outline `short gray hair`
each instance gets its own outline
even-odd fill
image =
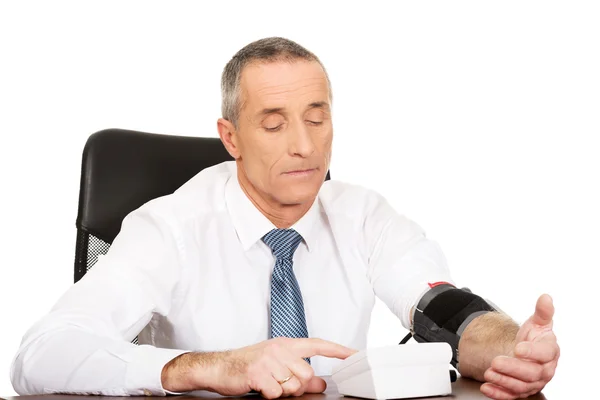
[[[224,68],[221,81],[222,105],[222,117],[232,123],[237,130],[241,108],[240,97],[241,99],[241,90],[240,86],[242,70],[249,64],[253,62],[267,62],[284,61],[291,62],[300,60],[317,62],[323,69],[328,83],[330,102],[332,99],[332,93],[331,84],[325,68],[317,56],[302,46],[291,40],[279,37],[270,37],[255,41],[247,45],[237,52]]]

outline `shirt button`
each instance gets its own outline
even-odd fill
[[[151,396],[153,395],[151,391],[147,389],[143,389],[143,392],[145,396]]]

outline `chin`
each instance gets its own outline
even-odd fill
[[[308,202],[312,203],[318,194],[318,187],[315,191],[315,188],[311,188],[311,190],[298,190],[299,188],[292,190],[288,187],[279,192],[282,194],[279,198],[279,203],[287,205],[295,205],[304,204]]]

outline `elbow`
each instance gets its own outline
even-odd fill
[[[44,391],[40,381],[39,377],[36,377],[35,371],[25,360],[30,359],[29,349],[25,348],[26,349],[20,348],[12,362],[10,370],[10,380],[14,390],[19,396],[30,395],[43,394]]]
[[[73,339],[56,329],[38,330],[34,326],[24,337],[19,349],[13,359],[10,369],[10,379],[15,392],[21,395],[39,395],[46,394],[48,389],[60,388],[62,383],[66,382],[69,371],[67,358],[63,350],[68,347],[67,342],[74,343]]]

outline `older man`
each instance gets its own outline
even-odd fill
[[[227,63],[222,78],[222,114],[217,123],[221,141],[235,160],[202,171],[173,194],[152,201],[127,216],[108,254],[58,301],[49,314],[28,330],[12,365],[12,383],[19,394],[66,392],[115,395],[165,394],[204,389],[227,395],[240,395],[255,389],[267,398],[323,391],[326,383],[317,376],[329,374],[334,363],[365,347],[371,311],[377,295],[417,337],[435,339],[436,335],[417,331],[446,318],[461,328],[443,324],[461,375],[484,381],[482,393],[498,399],[523,397],[540,391],[553,376],[560,352],[552,328],[553,306],[549,295],[540,296],[533,316],[521,327],[474,295],[454,287],[440,247],[426,238],[420,226],[400,215],[376,192],[325,178],[330,162],[333,131],[331,114],[332,96],[328,75],[317,56],[295,43],[281,38],[268,38],[248,44]],[[430,305],[424,311],[415,307],[427,297]],[[140,346],[129,343],[137,334]]]

